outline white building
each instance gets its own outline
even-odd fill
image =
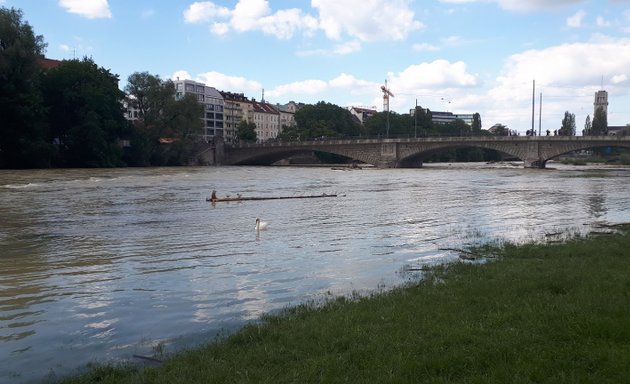
[[[254,122],[256,126],[257,142],[263,142],[277,137],[280,131],[281,126],[280,123],[280,112],[272,105],[264,101],[258,102],[252,99],[254,116]]]
[[[180,80],[178,79],[174,81],[176,90],[175,99],[180,99],[188,94],[196,95],[198,102],[204,106],[204,112],[202,118],[204,125],[203,132],[200,133],[204,141],[210,141],[216,136],[224,137],[224,100],[222,95],[214,87],[206,86],[204,83],[196,82],[192,80]]]

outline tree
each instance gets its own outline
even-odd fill
[[[247,120],[242,120],[237,127],[237,136],[239,140],[250,141],[257,141],[256,127],[255,123],[246,121]]]
[[[128,100],[129,104],[139,109],[140,119],[134,128],[131,143],[134,164],[143,165],[178,165],[185,164],[194,150],[194,143],[200,138],[203,131],[203,121],[204,106],[199,103],[194,95],[187,95],[177,99],[174,83],[170,80],[163,80],[158,76],[152,75],[147,72],[136,72],[129,76],[125,90],[128,94]],[[160,146],[159,138],[169,138],[174,140],[170,145]]]
[[[118,87],[118,77],[105,68],[100,67],[87,57],[82,60],[72,60],[64,61],[57,67],[49,70],[43,75],[42,86],[43,95],[49,110],[50,138],[58,145],[59,155],[55,165],[77,167],[110,167],[122,165],[122,153],[117,142],[124,133],[126,126],[122,106],[124,94]]]
[[[416,135],[417,128],[417,124],[409,114],[399,114],[393,111],[381,112],[377,113],[368,119],[364,124],[364,131],[369,136],[378,136],[385,137],[387,132],[386,131],[387,119],[389,119],[390,128],[389,133],[389,137],[412,137]]]
[[[295,120],[301,135],[302,139],[314,138],[323,136],[330,137],[355,137],[360,136],[363,132],[362,126],[354,121],[350,112],[346,109],[333,104],[321,101],[314,105],[307,105],[295,113]]]
[[[583,136],[587,136],[592,134],[592,125],[590,115],[587,115],[584,126],[583,135]]]
[[[147,72],[137,72],[132,74],[128,78],[128,83],[124,88],[126,93],[130,96],[129,103],[134,107],[139,109],[141,124],[147,129],[151,128],[159,134],[164,127],[164,114],[168,104],[174,100],[175,96],[175,88],[173,82],[170,80],[163,81],[158,75],[152,75]]]
[[[164,126],[162,133],[163,135],[184,140],[190,140],[194,141],[199,136],[203,129],[203,121],[200,117],[204,112],[204,106],[198,102],[197,97],[192,94],[187,94],[178,100],[173,99],[165,103],[163,116],[164,120],[163,124]]]
[[[563,119],[561,127],[558,132],[560,136],[575,136],[576,130],[575,115],[565,110],[565,114]]]
[[[482,125],[481,120],[480,114],[476,112],[473,116],[473,120],[471,129],[472,135],[477,136],[481,134]]]
[[[592,127],[591,129],[592,135],[608,135],[608,128],[607,117],[603,107],[600,106],[596,109],[592,123]]]
[[[283,125],[281,131],[278,135],[277,138],[281,140],[290,141],[292,141],[300,139],[300,134],[298,129],[296,125]]]
[[[44,106],[39,87],[39,75],[41,71],[40,58],[45,51],[46,45],[41,35],[35,35],[31,26],[26,22],[22,20],[22,12],[13,8],[0,7],[0,114],[2,121],[0,128],[0,167],[22,168],[29,167],[44,167],[50,165],[50,159],[54,151],[53,145],[46,141],[47,131]]]

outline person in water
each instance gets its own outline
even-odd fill
[[[213,190],[211,196],[210,201],[212,202],[216,202],[218,198],[217,198],[216,194],[216,190]]]

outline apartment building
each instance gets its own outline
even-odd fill
[[[191,80],[178,80],[173,81],[176,89],[175,98],[180,99],[188,94],[192,94],[196,96],[199,103],[204,106],[204,110],[202,118],[204,125],[203,131],[200,133],[203,140],[207,142],[211,141],[215,136],[224,137],[224,99],[220,92],[213,87],[207,86],[203,83],[198,82]]]
[[[287,127],[293,127],[296,125],[295,118],[295,114],[300,108],[304,106],[303,104],[299,104],[291,100],[289,103],[282,105],[276,104],[275,108],[279,111],[280,117],[280,132],[282,131],[282,127],[286,126]]]
[[[233,143],[237,141],[238,130],[238,126],[241,121],[253,121],[253,103],[242,93],[236,93],[225,91],[220,91],[221,94],[224,100],[224,140],[228,143]]]
[[[265,100],[258,102],[252,99],[253,109],[253,121],[256,126],[257,141],[262,142],[276,138],[280,132],[281,127],[280,122],[280,112],[272,105],[264,101]]]

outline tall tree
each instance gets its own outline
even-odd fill
[[[473,135],[477,136],[481,134],[482,125],[481,118],[479,113],[474,113],[473,117],[472,128],[471,126],[472,134]]]
[[[592,135],[608,135],[608,128],[607,117],[603,107],[598,107],[595,112],[594,117],[592,123],[592,130],[591,128]]]
[[[53,148],[51,144],[46,141],[47,131],[44,106],[39,88],[39,75],[41,71],[40,59],[45,51],[46,43],[41,35],[35,35],[31,26],[26,22],[22,20],[22,11],[11,8],[0,7],[0,114],[2,121],[0,128],[0,167],[22,168],[27,167],[42,167],[49,166]]]
[[[125,87],[125,92],[130,96],[129,103],[140,110],[140,121],[144,128],[151,128],[158,132],[164,128],[164,114],[168,104],[174,100],[175,94],[175,88],[173,82],[170,80],[163,81],[158,75],[152,75],[147,72],[138,72],[131,74],[128,78],[128,83]]]
[[[107,167],[118,166],[122,164],[121,152],[118,143],[126,127],[122,106],[124,94],[118,87],[118,77],[105,68],[99,67],[92,59],[87,58],[64,61],[57,67],[49,70],[43,75],[42,87],[45,100],[50,109],[49,118],[51,138],[56,142],[59,148],[59,157],[56,165],[76,167]]]
[[[159,76],[150,74],[146,72],[136,72],[128,77],[128,83],[125,87],[128,97],[128,103],[139,109],[140,117],[139,121],[134,128],[131,144],[134,164],[171,165],[185,164],[194,149],[194,143],[200,139],[203,132],[203,105],[198,102],[195,96],[187,95],[181,98],[176,98],[175,86],[171,80],[162,80]],[[159,144],[159,138],[167,138],[174,139],[174,143],[162,149]]]
[[[576,130],[575,115],[565,110],[565,114],[563,119],[561,127],[558,131],[560,135],[565,136],[574,136],[576,132]]]
[[[586,136],[591,135],[592,133],[592,124],[591,120],[590,115],[587,115],[584,126],[583,135]]]
[[[165,104],[163,116],[164,120],[163,124],[164,128],[162,133],[167,136],[183,140],[195,141],[201,135],[204,121],[200,118],[204,112],[204,106],[198,102],[197,97],[192,94],[187,94],[179,99],[169,99]]]

